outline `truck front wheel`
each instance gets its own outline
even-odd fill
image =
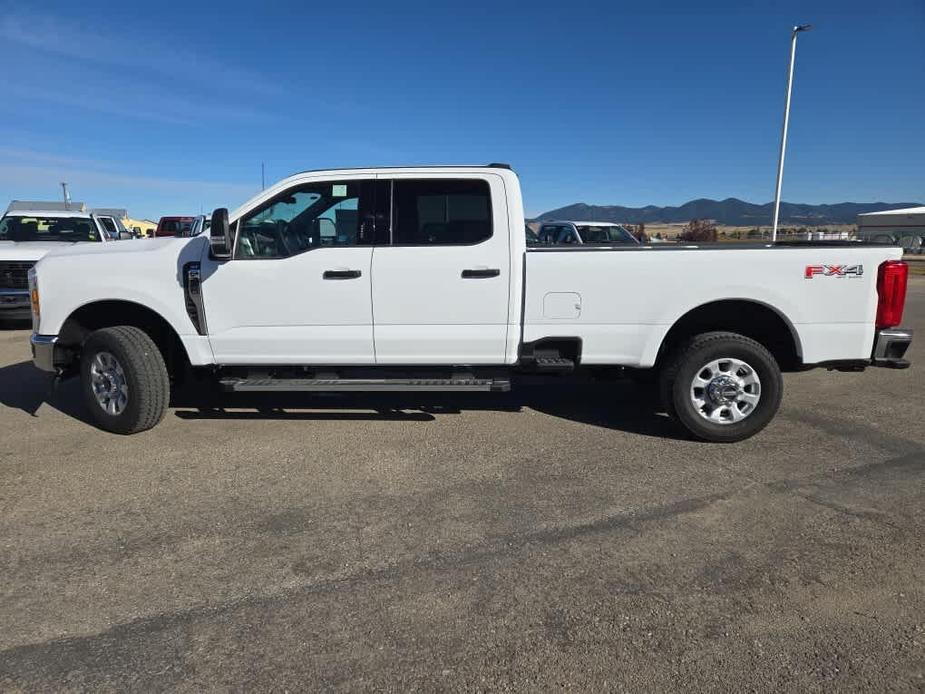
[[[710,332],[698,335],[679,347],[669,358],[661,374],[660,387],[663,402],[669,413],[697,438],[714,442],[737,442],[756,434],[770,422],[779,408],[783,390],[782,376],[776,360],[760,343],[739,334],[724,332]]]
[[[152,428],[163,419],[169,402],[170,388],[168,373],[162,355],[149,335],[142,330],[132,326],[117,326],[98,330],[90,334],[82,348],[80,370],[84,397],[91,416],[101,429],[120,434],[133,434]]]

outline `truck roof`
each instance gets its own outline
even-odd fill
[[[60,201],[35,201],[13,200],[8,206],[6,213],[10,212],[31,211],[40,210],[45,213],[49,213],[53,211],[68,212],[66,211],[82,212],[86,212],[86,206],[84,202],[74,201],[67,203]]]
[[[90,218],[90,212],[75,210],[51,209],[34,208],[36,209],[17,209],[8,211],[5,216],[19,216],[30,217],[47,216],[65,218]]]
[[[428,165],[403,165],[376,167],[341,167],[330,169],[311,169],[298,172],[292,175],[297,176],[310,173],[331,173],[343,171],[351,172],[362,171],[368,171],[377,173],[423,169],[431,171],[438,169],[446,169],[451,172],[455,172],[461,169],[501,169],[513,171],[512,165],[505,163],[491,163],[486,165],[472,164],[450,164]]]
[[[352,177],[359,175],[375,176],[382,174],[402,173],[406,174],[418,172],[424,175],[443,174],[455,175],[484,173],[488,171],[494,171],[503,176],[517,176],[509,164],[493,163],[486,165],[422,165],[371,167],[362,167],[307,170],[290,175],[259,192],[229,213],[229,218],[234,221],[241,212],[259,202],[270,198],[291,186],[304,181],[311,181],[315,176],[335,177],[341,174]]]

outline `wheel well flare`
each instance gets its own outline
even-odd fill
[[[801,353],[798,339],[792,326],[777,310],[759,302],[744,300],[722,300],[702,305],[691,310],[680,318],[670,329],[663,340],[656,360],[660,362],[680,344],[694,335],[714,331],[726,331],[744,335],[762,344],[775,358],[782,370],[796,370],[801,364]]]
[[[149,335],[160,351],[171,373],[180,368],[185,368],[189,363],[187,352],[177,333],[168,321],[155,311],[140,304],[123,300],[106,300],[87,304],[75,310],[65,321],[59,333],[59,341],[62,346],[79,348],[90,334],[99,329],[123,325],[137,327]]]

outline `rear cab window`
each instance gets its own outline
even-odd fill
[[[552,225],[548,224],[542,226],[539,235],[539,240],[542,245],[555,245],[558,241],[560,234],[564,228],[559,225]]]

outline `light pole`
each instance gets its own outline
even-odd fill
[[[776,242],[778,226],[780,202],[789,117],[797,37],[799,33],[812,29],[812,25],[806,24],[793,27],[791,37],[791,46],[785,106],[782,130],[776,186],[773,220],[772,235],[771,239],[772,243]]]

